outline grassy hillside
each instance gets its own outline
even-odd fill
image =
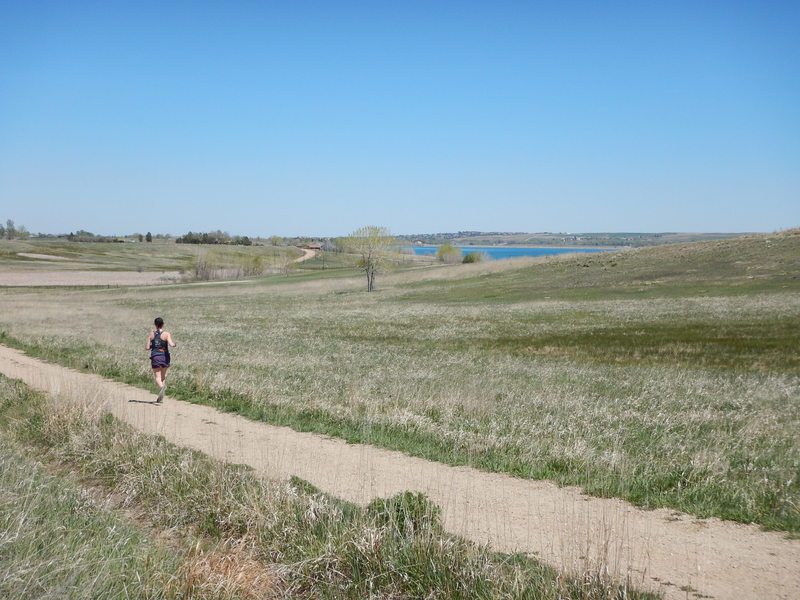
[[[263,246],[241,246],[177,244],[172,240],[156,240],[150,243],[145,242],[123,243],[73,242],[61,239],[33,239],[29,240],[0,240],[0,268],[41,269],[147,271],[191,271],[200,259],[213,258],[222,268],[235,268],[245,259],[261,256],[269,267],[270,260],[287,256],[294,258],[301,256],[301,252],[294,248]],[[28,257],[23,254],[44,255],[41,257]],[[58,257],[48,261],[47,256]]]
[[[437,283],[410,285],[418,293],[407,295],[407,299],[434,302],[514,302],[547,299],[597,299],[648,298],[682,296],[714,296],[777,291],[800,291],[800,228],[770,235],[749,236],[737,239],[693,243],[546,259],[529,267],[481,277],[467,277],[440,287]]]
[[[376,294],[318,271],[249,285],[177,286],[143,290],[66,291],[58,296],[33,290],[0,290],[0,328],[7,340],[43,357],[145,386],[152,386],[142,343],[155,315],[163,315],[180,345],[171,377],[173,394],[276,423],[398,449],[437,460],[583,486],[592,494],[622,497],[646,506],[667,506],[704,516],[713,515],[800,533],[800,369],[796,333],[800,324],[800,233],[793,232],[607,254],[416,270],[381,278]],[[86,330],[92,323],[92,344],[87,343]]]

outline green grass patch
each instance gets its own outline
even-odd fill
[[[74,479],[65,474],[54,475],[32,457],[25,454],[10,432],[22,421],[29,427],[34,423],[43,421],[43,398],[19,382],[0,377],[0,528],[2,547],[0,553],[0,597],[11,599],[67,598],[88,600],[96,598],[121,599],[134,597],[153,600],[182,598],[179,573],[183,558],[181,553],[159,544],[144,530],[116,511],[103,507],[76,484]]]

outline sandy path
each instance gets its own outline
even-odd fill
[[[150,401],[154,395],[132,387],[33,359],[15,350],[0,345],[0,371],[58,397],[92,402],[144,431],[161,434],[174,443],[188,446],[231,462],[251,464],[259,474],[280,478],[296,475],[341,498],[360,503],[405,490],[421,490],[442,507],[445,526],[450,531],[502,551],[521,551],[531,553],[557,568],[575,572],[606,564],[612,575],[629,579],[637,587],[662,592],[667,598],[784,599],[800,598],[800,540],[786,540],[780,533],[760,531],[757,527],[694,517],[666,510],[642,511],[622,501],[587,497],[574,488],[559,488],[547,482],[523,480],[464,467],[452,467],[394,452],[255,422],[209,408],[167,398],[164,407],[130,401]]]
[[[39,259],[47,261],[70,261],[73,260],[65,257],[47,254],[31,253],[22,252],[18,252],[17,255],[23,257],[35,259]]]
[[[297,258],[292,261],[294,263],[304,262],[313,258],[316,256],[317,252],[316,250],[304,248],[298,248],[304,252],[303,256]]]

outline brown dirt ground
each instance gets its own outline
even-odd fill
[[[395,452],[256,422],[210,408],[166,398],[164,406],[148,404],[155,396],[143,390],[33,359],[18,351],[0,345],[0,372],[64,400],[87,401],[144,431],[163,435],[174,443],[190,447],[227,461],[250,464],[259,474],[274,478],[301,477],[334,496],[361,504],[405,490],[422,491],[442,507],[445,527],[451,532],[504,552],[526,552],[561,570],[577,573],[606,568],[609,574],[642,589],[656,591],[671,599],[800,599],[800,540],[788,540],[779,532],[765,532],[754,526],[697,517],[668,510],[644,511],[620,500],[592,498],[575,488],[560,488],[548,482],[525,480],[463,467],[452,467]]]

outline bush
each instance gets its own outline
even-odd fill
[[[448,243],[440,245],[436,252],[436,256],[441,261],[450,264],[454,264],[459,262],[461,255],[461,251]]]
[[[482,262],[483,258],[483,254],[478,251],[474,251],[466,254],[463,258],[462,262],[466,264]]]

